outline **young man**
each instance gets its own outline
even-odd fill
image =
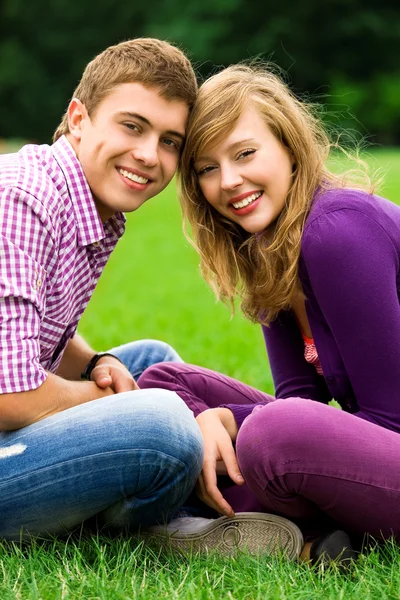
[[[182,52],[164,41],[140,38],[108,48],[87,65],[51,146],[25,146],[20,152],[0,157],[0,313],[1,319],[0,366],[0,476],[1,486],[0,537],[8,539],[65,532],[96,514],[103,524],[122,530],[167,520],[188,496],[202,467],[202,443],[200,431],[191,413],[176,394],[160,390],[138,390],[135,380],[148,365],[165,360],[181,360],[171,347],[156,341],[135,342],[98,355],[76,333],[77,325],[109,257],[124,229],[123,211],[133,211],[164,189],[174,175],[185,135],[187,117],[196,97],[197,85],[192,66]]]

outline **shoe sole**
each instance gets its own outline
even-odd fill
[[[298,558],[303,546],[303,537],[299,528],[292,522],[279,516],[263,513],[244,513],[236,513],[234,518],[221,517],[214,520],[200,532],[192,533],[182,533],[178,531],[171,533],[150,533],[146,535],[158,542],[162,542],[169,547],[182,552],[204,553],[215,550],[224,555],[231,555],[239,551],[255,554],[267,554],[274,555],[282,552],[290,561]]]

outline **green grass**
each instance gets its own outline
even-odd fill
[[[316,600],[321,598],[335,600],[379,600],[400,598],[400,555],[397,548],[390,543],[361,557],[348,573],[342,574],[334,567],[312,569],[305,565],[289,563],[282,558],[258,557],[242,555],[224,559],[216,555],[180,557],[172,554],[155,552],[133,538],[112,540],[102,537],[93,536],[80,539],[57,540],[41,544],[35,543],[25,549],[13,544],[3,544],[0,548],[0,565],[2,570],[0,599],[71,600],[185,599],[190,600]]]
[[[373,599],[400,598],[400,550],[390,543],[360,559],[356,566],[347,574],[340,574],[335,568],[314,570],[278,559],[242,556],[225,560],[214,556],[184,558],[154,553],[133,539],[110,539],[87,535],[22,547],[10,544],[0,544],[0,600],[19,599],[110,600],[164,598],[243,600],[272,599]],[[269,392],[273,391],[271,378],[260,328],[247,322],[239,315],[232,319],[227,308],[215,303],[214,296],[200,278],[197,255],[182,235],[179,209],[173,185],[164,193],[128,217],[127,232],[112,256],[81,323],[80,331],[96,349],[104,349],[134,339],[149,337],[166,340],[177,349],[185,360],[219,370]],[[387,171],[387,179],[380,193],[400,203],[400,152],[394,149],[374,151],[367,160]]]

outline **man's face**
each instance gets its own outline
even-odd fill
[[[117,211],[129,212],[138,209],[145,201],[161,192],[171,180],[176,170],[184,138],[189,109],[185,101],[169,101],[162,97],[156,88],[148,88],[138,83],[125,83],[115,87],[112,92],[103,99],[90,118],[85,108],[79,101],[73,100],[70,105],[69,112],[70,133],[67,135],[75,150],[93,194],[100,217],[104,222]]]

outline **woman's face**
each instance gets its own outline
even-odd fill
[[[291,186],[294,160],[290,152],[274,135],[256,108],[248,107],[243,112],[235,128],[228,137],[212,147],[206,149],[196,158],[195,167],[201,189],[207,201],[223,216],[238,224],[249,233],[257,233],[262,231],[275,221],[283,209],[288,192]]]

